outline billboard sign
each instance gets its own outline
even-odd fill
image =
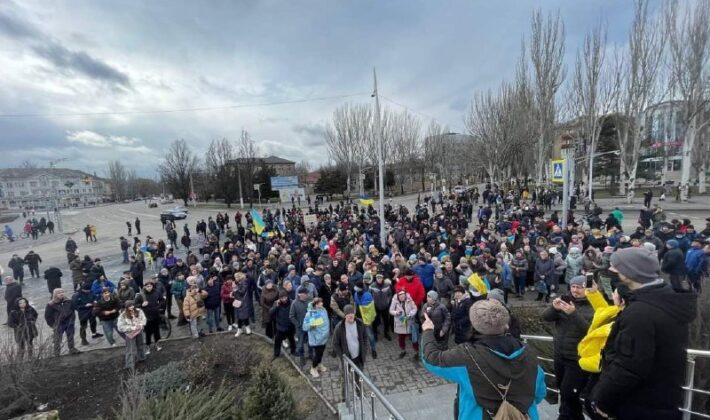
[[[271,189],[275,191],[279,191],[285,189],[294,189],[299,187],[298,176],[277,176],[270,178],[271,185]]]

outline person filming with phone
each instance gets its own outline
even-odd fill
[[[558,419],[584,420],[583,407],[580,393],[585,389],[589,374],[581,369],[579,365],[578,344],[583,339],[587,332],[593,316],[593,309],[587,300],[585,292],[587,277],[583,275],[572,277],[569,283],[569,295],[563,295],[553,300],[550,307],[544,311],[542,317],[546,321],[555,323],[554,343],[554,369],[556,377],[557,386],[560,391],[560,402]]]

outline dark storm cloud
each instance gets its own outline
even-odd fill
[[[320,124],[296,124],[292,126],[293,131],[299,134],[306,136],[314,137],[318,137],[322,139],[325,131],[324,127]]]
[[[72,73],[79,73],[94,79],[119,85],[127,88],[130,87],[130,80],[128,76],[115,68],[97,59],[82,51],[72,51],[65,47],[59,44],[51,42],[45,42],[45,43],[33,46],[32,49],[37,55],[47,60],[60,70]]]
[[[35,39],[40,37],[40,33],[31,25],[19,19],[7,15],[3,13],[0,13],[0,32],[4,34],[5,36],[16,39]]]
[[[81,74],[92,79],[117,85],[124,88],[130,88],[130,78],[126,74],[106,63],[82,51],[72,51],[57,41],[52,39],[29,22],[17,16],[11,15],[9,9],[0,13],[0,34],[28,45],[33,52],[53,64],[55,68],[65,74]]]

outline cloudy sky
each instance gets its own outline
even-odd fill
[[[153,177],[156,164],[172,140],[183,137],[201,157],[212,138],[237,139],[243,127],[256,139],[263,155],[274,154],[297,162],[305,160],[316,166],[328,160],[322,132],[335,107],[344,102],[367,102],[372,85],[372,65],[377,66],[381,95],[451,127],[452,131],[463,131],[463,114],[473,94],[512,77],[522,37],[528,32],[531,10],[560,11],[566,25],[568,62],[588,29],[601,18],[608,22],[610,42],[623,43],[632,15],[632,1],[609,0],[587,1],[552,0],[384,1],[153,1],[69,1],[1,0],[0,13],[0,166],[9,167],[27,159],[44,166],[52,159],[68,158],[60,165],[104,174],[108,160],[118,159],[144,176]],[[139,113],[145,111],[173,111],[206,107],[202,111]],[[385,100],[382,105],[402,109]],[[266,106],[277,102],[297,102]]]

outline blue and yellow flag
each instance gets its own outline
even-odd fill
[[[360,205],[366,206],[373,205],[375,201],[374,199],[370,198],[365,194],[363,194],[359,196],[359,201]]]
[[[262,217],[256,209],[252,209],[251,212],[252,219],[253,225],[253,229],[257,234],[261,234],[264,230],[265,228],[265,224]]]

